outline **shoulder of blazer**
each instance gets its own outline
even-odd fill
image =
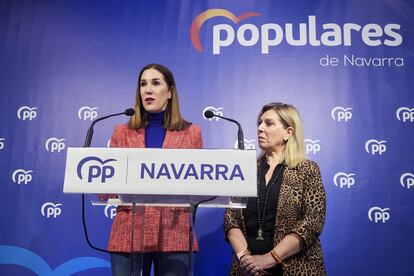
[[[307,159],[305,159],[305,160],[301,162],[294,167],[288,168],[290,170],[306,171],[311,170],[315,168],[319,168],[318,164],[314,161]]]
[[[188,131],[191,134],[197,134],[201,133],[201,128],[197,125],[192,124],[186,129],[184,130]]]
[[[126,147],[127,144],[131,144],[131,143],[135,145],[135,147],[144,147],[140,144],[142,144],[144,140],[144,129],[140,128],[141,129],[135,129],[131,128],[126,124],[119,124],[121,125],[116,125],[113,134],[111,138],[111,143],[113,143],[115,147]]]
[[[143,133],[144,133],[144,129],[143,128],[137,129],[130,128],[127,124],[118,124],[120,125],[116,125],[114,129],[114,134],[125,134],[130,132]]]
[[[319,167],[317,163],[314,161],[307,159],[304,160],[294,167],[289,168],[289,166],[286,170],[286,173],[289,175],[296,175],[302,177],[312,173],[312,172],[319,171]]]
[[[170,131],[168,130],[164,141],[163,148],[198,148],[202,146],[201,130],[198,126],[194,125],[189,125],[186,129],[178,131]]]
[[[127,124],[118,124],[120,125],[116,125],[114,129],[114,133],[122,133],[127,132],[125,131],[129,128]]]

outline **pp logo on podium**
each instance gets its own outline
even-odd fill
[[[369,220],[376,223],[380,222],[384,223],[390,219],[390,212],[389,214],[390,208],[383,208],[377,207],[373,207],[369,209],[368,214]]]
[[[339,172],[334,175],[334,182],[335,186],[339,186],[340,188],[347,187],[345,188],[350,188],[355,185],[355,175],[356,174],[352,173],[347,174],[343,172]]]
[[[80,179],[83,180],[82,170],[83,171],[85,167],[87,172],[86,177],[88,183],[91,183],[95,179],[103,183],[108,179],[114,176],[115,172],[114,166],[108,165],[108,163],[118,160],[112,159],[103,160],[97,157],[86,157],[80,161],[77,167],[77,174]]]
[[[48,218],[52,217],[55,218],[61,214],[62,212],[61,208],[59,207],[63,205],[64,204],[58,203],[59,204],[55,204],[52,202],[47,202],[41,206],[41,213],[44,217]]]

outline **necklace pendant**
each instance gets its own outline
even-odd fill
[[[260,227],[257,232],[257,235],[256,240],[264,240],[263,235],[263,231]]]

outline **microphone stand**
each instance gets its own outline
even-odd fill
[[[194,241],[194,230],[193,228],[195,224],[196,218],[196,214],[198,206],[202,203],[207,202],[213,200],[217,198],[217,196],[213,196],[213,197],[200,201],[196,203],[190,202],[190,215],[189,238],[189,244],[190,248],[189,249],[190,253],[189,260],[190,264],[189,275],[191,276],[192,268],[192,248]],[[245,149],[244,144],[244,137],[242,129],[240,124],[236,120],[218,115],[217,115],[211,111],[207,111],[203,114],[206,118],[210,118],[217,117],[235,123],[238,127],[238,150],[243,150]],[[236,198],[232,197],[231,197],[230,201],[234,202]],[[237,201],[241,202],[241,198]]]
[[[243,132],[241,126],[238,121],[237,121],[233,119],[221,116],[216,114],[211,111],[207,111],[204,113],[205,117],[210,118],[216,117],[235,123],[238,127],[238,150],[243,150],[245,149],[244,144],[244,137]],[[242,203],[242,198],[238,197],[230,197],[230,202],[233,203]]]
[[[84,143],[83,148],[90,148],[94,130],[93,129],[94,125],[98,122],[114,116],[125,115],[130,116],[134,115],[135,111],[132,109],[128,109],[123,112],[109,115],[95,119],[90,126],[87,132],[87,134]],[[87,229],[85,215],[85,195],[86,194],[82,193],[82,220],[85,237],[88,244],[91,248],[96,250],[99,251],[107,253],[113,253],[109,251],[101,248],[96,247],[90,242]]]

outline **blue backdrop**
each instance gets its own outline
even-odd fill
[[[0,219],[0,275],[111,275],[108,255],[90,250],[84,239],[80,216],[81,206],[80,195],[62,194],[66,149],[70,146],[81,146],[88,126],[93,118],[121,111],[133,105],[138,71],[146,64],[155,62],[167,65],[175,74],[183,113],[187,119],[201,126],[206,148],[235,148],[236,128],[221,120],[208,121],[201,115],[206,108],[240,120],[245,131],[245,146],[256,149],[256,117],[261,106],[272,101],[292,102],[300,111],[303,119],[308,156],[319,163],[327,195],[327,219],[321,238],[328,272],[332,275],[413,275],[414,243],[414,165],[414,96],[413,91],[414,3],[403,0],[350,1],[314,0],[310,1],[254,0],[230,1],[160,1],[21,1],[0,1],[0,167],[1,214]],[[195,275],[227,275],[232,250],[223,240],[222,228],[223,210],[202,208],[198,214],[196,229],[200,244],[200,252],[195,259]],[[87,218],[93,243],[106,247],[114,207],[95,207],[87,205]],[[125,122],[126,118],[115,118],[101,123],[96,129],[93,146],[106,147],[115,124]]]

